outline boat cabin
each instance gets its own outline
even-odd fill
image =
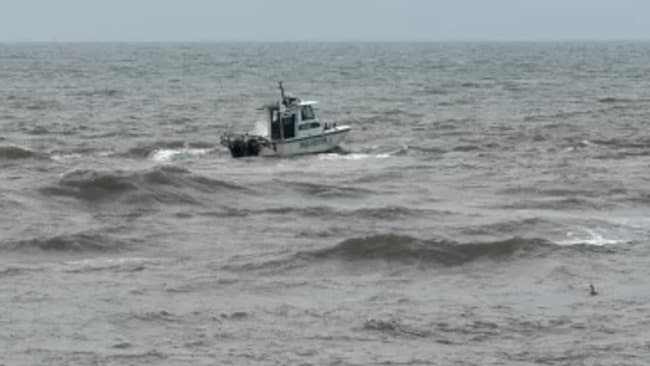
[[[268,106],[269,118],[269,127],[271,141],[279,141],[308,138],[317,135],[321,135],[329,126],[322,123],[316,116],[314,106],[318,103],[315,101],[303,101],[297,98],[286,96],[281,84],[282,101],[278,103]]]
[[[313,107],[317,102],[313,101],[302,101],[296,100],[291,104],[287,105],[273,106],[269,108],[269,117],[271,136],[271,140],[286,140],[310,137],[310,136],[322,134],[324,127],[316,117]]]

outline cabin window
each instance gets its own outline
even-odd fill
[[[305,106],[302,106],[301,111],[301,116],[303,121],[315,119],[315,115],[313,110],[311,106],[309,105]]]
[[[320,127],[320,123],[318,122],[311,122],[313,123],[308,123],[300,124],[298,128],[300,130],[306,130]]]

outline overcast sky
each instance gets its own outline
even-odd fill
[[[458,40],[537,40],[650,39],[650,0],[274,0],[0,0],[0,41],[302,41],[382,41],[408,40],[419,41]]]

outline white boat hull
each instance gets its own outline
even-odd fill
[[[265,146],[260,150],[260,155],[265,156],[277,156],[284,157],[288,156],[328,152],[337,148],[343,141],[350,130],[348,126],[332,127],[320,134],[302,138],[282,141],[273,142],[270,146]]]

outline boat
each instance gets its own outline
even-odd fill
[[[267,113],[268,133],[264,135],[245,133],[226,133],[221,136],[220,144],[228,148],[233,158],[250,157],[248,156],[283,157],[298,155],[330,152],[337,149],[351,129],[349,126],[342,126],[335,123],[327,123],[317,118],[314,107],[318,102],[303,100],[286,94],[281,81],[279,85],[281,96],[279,101],[268,105],[263,108]]]

